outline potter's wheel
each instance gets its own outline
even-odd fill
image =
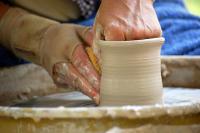
[[[79,92],[75,92],[60,93],[47,96],[40,97],[36,97],[28,101],[12,105],[12,106],[19,107],[57,107],[61,106],[68,107],[94,107],[95,105],[95,103],[88,97]]]
[[[91,107],[96,105],[87,97],[78,92],[75,92],[56,94],[48,96],[35,98],[26,102],[13,105],[13,107],[0,107],[0,126],[1,132],[10,133],[67,133],[65,132],[74,133],[104,133],[109,130],[109,131],[113,131],[112,129],[116,127],[122,129],[130,129],[134,131],[140,131],[146,133],[156,133],[161,131],[168,133],[168,132],[173,133],[179,132],[186,133],[200,133],[200,89],[167,88],[164,88],[164,104],[160,105],[140,106],[107,107]]]
[[[61,106],[68,107],[94,107],[95,105],[88,97],[79,92],[70,92],[66,93],[60,93],[42,97],[36,97],[30,100],[25,102],[12,105],[12,106],[19,107],[57,107]],[[188,103],[199,102],[200,104],[200,89],[192,89],[174,88],[164,88],[164,104],[174,105],[184,103]]]

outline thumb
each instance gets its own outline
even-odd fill
[[[104,40],[104,37],[105,39],[103,32],[104,34],[103,28],[100,24],[96,24],[98,25],[94,26],[95,37],[95,41],[96,39],[97,41],[100,40]]]
[[[95,32],[94,28],[95,30],[96,28],[94,27],[95,28],[82,26],[77,26],[76,30],[80,38],[84,43],[85,41],[85,44],[91,47],[92,47],[92,51],[89,47],[89,49],[86,49],[86,50],[89,55],[90,60],[92,60],[92,58],[97,58],[97,60],[98,64],[97,62],[98,65],[99,63],[100,55],[100,51],[98,45],[96,43],[97,38],[96,40],[95,37],[96,35],[100,37],[98,34],[95,34],[99,32]],[[94,67],[97,69],[98,72],[99,68],[97,67]],[[94,63],[95,61],[96,62],[95,60],[94,62],[92,62],[93,64],[95,66],[94,64],[95,64],[97,63]],[[93,52],[94,54],[96,56],[93,56]],[[97,28],[97,29],[99,30],[99,28]]]
[[[100,40],[104,40],[103,29],[103,28],[100,24],[96,24],[94,27],[95,36],[93,42],[92,46],[93,50],[94,53],[98,60],[97,61],[99,65],[101,61],[100,60],[100,47],[98,45],[98,41]]]
[[[89,45],[87,46],[92,46],[94,35],[94,33],[92,27],[78,26],[76,29],[76,30],[78,34],[78,35],[83,42],[86,42],[83,44]]]

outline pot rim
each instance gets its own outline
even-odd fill
[[[123,47],[139,45],[146,43],[144,44],[154,44],[160,42],[159,44],[160,44],[164,43],[165,39],[162,37],[158,37],[160,38],[155,38],[147,39],[139,40],[123,41],[111,41],[99,40],[95,40],[95,43],[101,47]]]

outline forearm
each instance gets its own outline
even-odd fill
[[[40,47],[42,38],[49,26],[56,24],[57,24],[57,22],[37,16],[31,14],[19,8],[14,8],[10,7],[2,16],[0,22],[0,43],[5,47],[11,50],[18,56],[35,63],[40,64]]]

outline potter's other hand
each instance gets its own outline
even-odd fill
[[[34,63],[38,64],[42,66],[47,70],[54,80],[58,85],[71,86],[74,88],[78,89],[90,97],[98,104],[99,100],[99,76],[93,67],[84,49],[84,44],[86,47],[90,46],[93,37],[90,29],[89,28],[76,25],[65,24],[61,24],[55,21],[44,18],[30,13],[22,9],[13,7],[8,7],[0,2],[0,8],[3,7],[0,13],[0,44],[12,51],[19,57],[23,58]]]
[[[99,76],[93,67],[84,49],[84,46],[90,46],[92,39],[92,31],[88,28],[76,25],[69,25],[57,24],[49,27],[46,31],[42,42],[41,49],[41,61],[43,66],[45,67],[52,77],[57,85],[64,86],[70,86],[79,90],[90,97],[98,104],[99,102],[99,81],[100,77]]]
[[[153,7],[153,0],[101,0],[101,4],[96,17],[95,27],[96,34],[95,38],[97,39],[114,40],[118,41],[129,40],[134,40],[151,38],[160,37],[162,33],[161,29],[157,16]]]

